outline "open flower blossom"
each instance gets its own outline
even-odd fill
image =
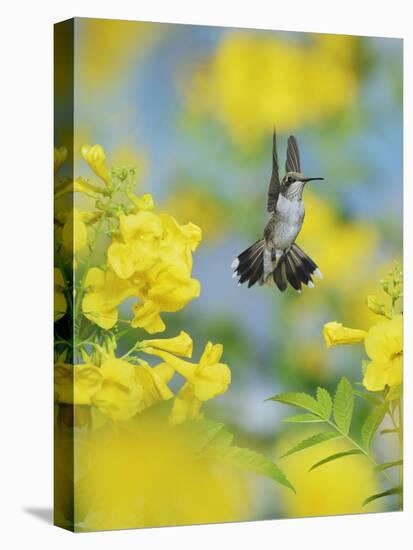
[[[225,364],[219,362],[222,356],[223,348],[221,344],[214,344],[208,342],[198,364],[193,364],[177,357],[166,351],[152,348],[147,349],[146,352],[160,357],[177,372],[187,380],[179,391],[175,399],[174,407],[171,420],[177,424],[189,418],[196,418],[200,416],[200,408],[202,403],[219,395],[225,393],[231,381],[231,373],[229,367]]]
[[[370,329],[365,340],[365,348],[367,353],[371,360],[368,364],[365,373],[363,383],[366,388],[371,391],[378,391],[382,390],[387,386],[390,388],[394,388],[402,384],[403,354],[403,320],[402,315],[397,315],[392,319],[379,322]]]
[[[86,291],[82,303],[82,309],[83,313],[87,318],[101,327],[108,330],[114,326],[118,319],[118,305],[133,294],[134,290],[128,282],[117,277],[115,273],[109,269],[105,271],[97,267],[92,267],[87,273],[84,283]]]
[[[120,214],[119,219],[119,233],[114,236],[108,251],[108,264],[118,278],[127,281],[130,286],[134,288],[134,294],[139,299],[133,306],[134,317],[131,324],[135,328],[142,328],[151,334],[165,330],[165,325],[160,316],[161,312],[177,312],[200,294],[200,282],[191,277],[192,265],[192,253],[197,247],[203,235],[199,227],[191,223],[181,225],[171,216],[164,214],[158,215],[151,211],[153,199],[149,194],[142,198],[144,209],[138,210],[136,214]],[[135,203],[138,209],[139,200]]]
[[[340,323],[333,321],[325,324],[323,329],[323,333],[327,347],[329,348],[333,346],[345,344],[352,344],[364,341],[367,333],[363,330],[349,328],[345,327]]]
[[[105,163],[106,156],[104,150],[102,146],[98,144],[92,146],[88,145],[83,145],[81,148],[81,154],[83,158],[95,174],[104,181],[107,186],[111,188],[111,179],[109,171]]]
[[[61,403],[79,405],[91,405],[93,396],[98,392],[102,385],[103,378],[101,370],[97,367],[91,364],[76,365],[61,363],[56,363],[54,367],[54,388],[56,400]]]

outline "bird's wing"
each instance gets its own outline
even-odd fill
[[[274,129],[273,139],[272,162],[272,173],[269,187],[268,191],[267,208],[267,212],[273,212],[276,206],[280,189],[279,170],[277,154],[276,139],[276,133]]]
[[[290,136],[288,139],[287,155],[286,164],[286,172],[296,172],[301,173],[300,161],[300,157],[298,145],[296,138],[294,136]]]

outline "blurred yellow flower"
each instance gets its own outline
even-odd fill
[[[76,447],[76,460],[79,482],[75,488],[76,529],[82,531],[192,524],[242,520],[247,518],[252,505],[245,475],[238,470],[208,458],[199,459],[196,443],[190,435],[161,420],[151,419],[146,421],[135,419],[124,426],[119,425],[117,430],[93,431],[87,445]]]
[[[67,302],[64,293],[65,282],[62,274],[61,270],[55,267],[54,270],[54,321],[58,321],[60,319],[66,314],[67,308]]]
[[[382,390],[387,386],[391,388],[401,385],[402,381],[403,357],[403,319],[402,315],[397,315],[393,319],[383,321],[378,323],[369,330],[365,340],[365,345],[366,351],[371,360],[367,367],[363,382],[364,386],[370,391],[378,391]]]
[[[86,248],[88,241],[88,234],[87,227],[84,221],[84,217],[85,213],[75,208],[65,216],[66,220],[63,226],[62,233],[62,242],[64,249],[75,254],[81,252]]]
[[[129,282],[118,278],[116,274],[109,269],[105,271],[97,267],[93,267],[87,272],[84,283],[85,291],[85,295],[82,301],[82,312],[88,319],[104,329],[110,329],[115,325],[118,319],[118,305],[127,298],[133,295],[134,289]]]
[[[353,329],[345,327],[340,323],[334,322],[325,323],[323,330],[323,333],[327,347],[328,348],[338,345],[347,344],[352,344],[364,341],[367,333],[363,330]]]
[[[171,338],[163,339],[152,339],[144,340],[141,345],[141,349],[145,349],[149,354],[150,352],[149,348],[153,348],[170,352],[176,355],[188,357],[192,357],[193,343],[192,339],[185,331],[181,331],[179,335],[175,337]]]
[[[125,361],[115,358],[110,358],[102,363],[99,370],[103,380],[99,391],[92,397],[92,403],[113,420],[126,420],[130,418],[143,408],[143,397],[144,391],[140,380],[136,375],[136,367]]]
[[[102,146],[98,144],[92,146],[88,145],[83,145],[81,148],[81,155],[86,162],[95,174],[104,181],[106,185],[110,188],[111,186],[111,177],[108,169],[105,163],[106,156],[104,150]]]
[[[56,174],[59,170],[61,166],[65,161],[67,157],[68,153],[68,152],[66,147],[61,147],[59,148],[54,148],[54,174]]]
[[[54,367],[54,386],[55,398],[58,402],[62,403],[80,405],[90,405],[93,397],[100,389],[102,384],[102,377],[101,370],[92,364],[75,365],[62,363],[56,363]]]
[[[296,489],[296,495],[282,489],[282,497],[279,501],[287,517],[301,517],[346,514],[364,513],[381,510],[379,500],[364,507],[361,505],[367,496],[380,492],[380,488],[372,466],[366,457],[358,455],[350,456],[330,462],[310,472],[308,471],[313,464],[328,456],[348,449],[346,442],[338,440],[331,440],[285,458],[282,462],[282,468]],[[308,430],[296,430],[281,437],[277,444],[276,457],[280,456],[295,444],[314,433]]]
[[[259,36],[249,32],[237,32],[224,35],[214,56],[196,71],[187,93],[188,107],[193,112],[213,117],[219,122],[225,125],[232,139],[240,146],[251,147],[260,139],[272,131],[275,122],[281,133],[327,117],[346,107],[353,101],[358,90],[358,80],[356,72],[358,39],[350,36],[314,35],[311,42],[288,41],[277,37]]]

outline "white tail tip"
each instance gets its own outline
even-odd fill
[[[323,279],[323,276],[320,270],[318,268],[314,271],[314,275],[320,279]]]
[[[241,282],[238,282],[238,286],[241,286]]]
[[[310,288],[314,288],[314,283],[311,281],[308,282],[308,287]]]
[[[239,262],[238,258],[235,258],[231,264],[231,268],[235,269],[236,268],[238,267],[239,263]]]
[[[237,273],[233,273],[232,276],[233,279],[237,278],[238,274],[237,276]]]

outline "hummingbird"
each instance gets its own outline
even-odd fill
[[[305,212],[303,197],[304,188],[307,182],[325,179],[320,177],[306,177],[301,173],[300,157],[297,139],[293,136],[288,137],[287,156],[285,166],[285,174],[280,182],[276,138],[276,133],[274,129],[272,152],[272,173],[268,190],[267,211],[271,215],[264,230],[263,237],[237,256],[231,265],[234,270],[233,278],[239,277],[239,285],[248,282],[248,288],[256,284],[275,284],[281,292],[285,291],[289,283],[296,291],[301,292],[301,283],[311,288],[315,287],[311,276],[322,278],[321,272],[315,263],[295,242],[302,228]]]

